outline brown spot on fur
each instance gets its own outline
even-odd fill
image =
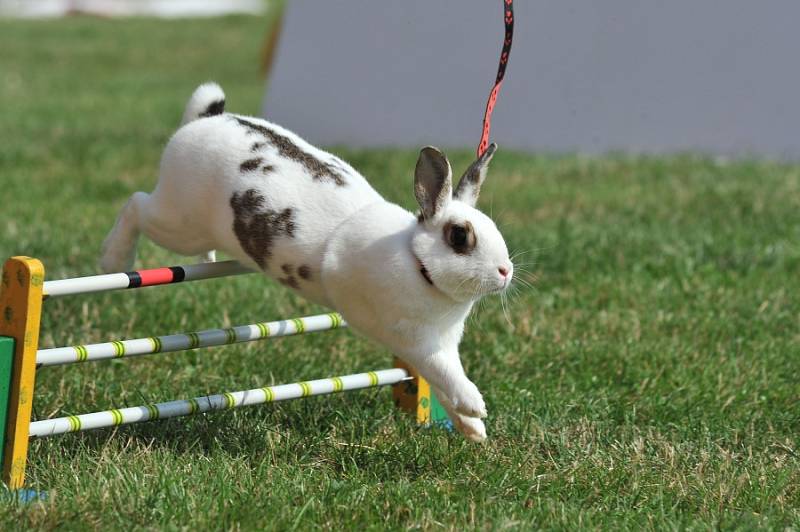
[[[343,173],[347,174],[354,171],[349,165],[339,158],[335,156],[331,156],[333,161],[332,165]]]
[[[295,277],[290,275],[286,278],[279,278],[279,282],[280,282],[285,285],[295,289],[299,289],[299,284],[296,278]]]
[[[294,268],[291,264],[286,263],[286,264],[281,265],[281,269],[285,274],[289,275],[293,272]]]
[[[315,181],[327,181],[332,182],[339,186],[345,186],[345,179],[340,170],[334,165],[321,161],[312,155],[304,151],[288,138],[260,124],[254,123],[239,117],[234,117],[239,124],[247,128],[248,132],[260,134],[278,149],[280,155],[303,165]]]
[[[234,214],[233,230],[243,249],[262,269],[266,269],[267,263],[272,253],[271,248],[276,238],[282,236],[293,238],[295,229],[294,214],[293,209],[287,208],[279,211],[266,208],[264,196],[254,189],[249,189],[242,193],[234,193],[229,201]]]
[[[266,143],[264,142],[256,142],[251,146],[250,151],[254,153],[260,150],[260,149],[266,145]]]
[[[266,165],[262,168],[262,172],[265,174],[268,174],[273,172],[275,171],[275,167],[272,165]]]
[[[298,269],[298,274],[301,278],[305,280],[309,280],[311,277],[311,268],[307,265],[301,265]]]
[[[263,159],[259,157],[259,158],[250,159],[242,162],[240,166],[240,170],[242,173],[256,170],[263,162]]]
[[[202,117],[209,117],[219,115],[223,113],[225,105],[225,99],[221,100],[218,100],[211,103],[207,106],[203,113],[198,116]]]
[[[443,232],[445,241],[456,253],[464,255],[469,254],[473,251],[477,243],[474,229],[471,223],[467,221],[462,225],[453,222],[449,222],[444,225]]]

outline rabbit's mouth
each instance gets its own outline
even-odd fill
[[[503,280],[502,284],[489,291],[490,294],[498,294],[503,292],[510,286],[511,282],[511,277],[508,277]]]

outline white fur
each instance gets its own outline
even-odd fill
[[[278,279],[285,277],[284,264],[309,266],[310,279],[296,278],[298,291],[311,300],[338,310],[355,330],[382,344],[416,368],[432,385],[458,429],[468,437],[479,442],[487,437],[481,418],[487,416],[484,401],[476,386],[465,376],[458,351],[465,320],[474,302],[485,294],[503,290],[510,283],[512,266],[502,237],[491,220],[464,201],[447,196],[433,216],[420,222],[413,214],[383,199],[357,171],[336,157],[314,147],[280,126],[255,118],[225,114],[200,118],[209,103],[225,98],[217,84],[199,86],[189,102],[183,120],[187,123],[174,134],[163,153],[158,184],[151,194],[136,192],[129,200],[104,243],[100,266],[105,271],[127,271],[133,267],[136,243],[140,231],[161,246],[184,255],[198,255],[212,261],[216,249],[258,270],[257,262],[244,250],[235,230],[231,196],[253,189],[264,197],[264,206],[277,212],[293,209],[293,235],[279,234],[273,239],[264,273]],[[274,144],[266,142],[254,152],[253,144],[264,140],[237,122],[237,117],[270,129],[319,161],[338,169],[346,184],[314,178],[305,164],[284,156]],[[457,254],[444,240],[443,227],[447,223],[471,223],[478,245],[468,254]],[[241,171],[242,162],[257,157],[273,170]],[[420,271],[420,262],[425,266],[434,285],[428,283]],[[508,269],[507,277],[498,272],[498,268]]]
[[[183,116],[181,122],[181,126],[185,125],[190,122],[201,117],[202,113],[205,111],[208,104],[217,101],[225,101],[225,96],[223,90],[217,83],[209,82],[199,86],[194,92],[188,102]]]

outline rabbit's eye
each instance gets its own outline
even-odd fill
[[[447,243],[456,253],[463,254],[468,254],[474,249],[476,242],[474,232],[470,223],[466,222],[463,226],[452,223],[448,223],[445,227],[445,238]]]
[[[460,247],[466,244],[467,237],[467,233],[465,228],[460,226],[454,226],[451,231],[450,235],[450,239],[451,243],[454,247]]]

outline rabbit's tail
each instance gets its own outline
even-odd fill
[[[181,126],[199,118],[215,116],[223,113],[225,105],[225,95],[222,89],[217,83],[212,82],[208,82],[199,86],[194,92],[188,102],[181,122]]]

